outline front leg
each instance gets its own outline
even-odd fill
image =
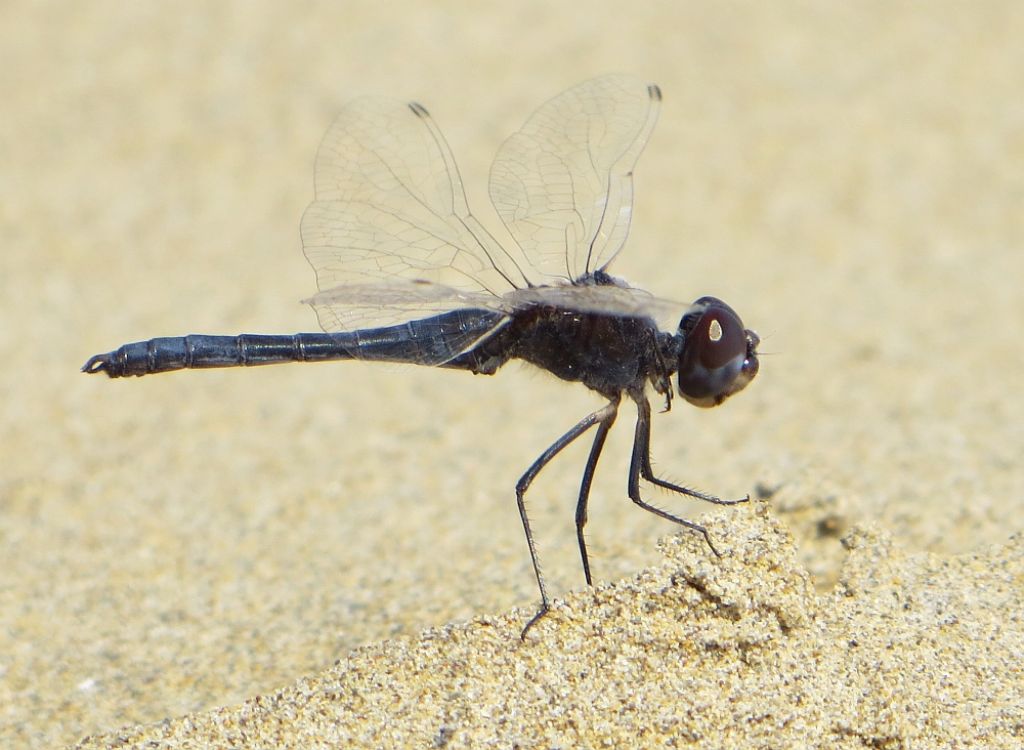
[[[675,492],[704,501],[722,505],[732,505],[749,501],[749,495],[739,500],[726,500],[678,485],[659,478],[654,475],[650,460],[650,419],[651,415],[649,402],[643,394],[630,394],[637,404],[638,414],[634,443],[628,479],[628,493],[631,500],[640,507],[654,514],[702,534],[709,547],[716,555],[721,556],[713,544],[706,528],[700,524],[682,518],[649,504],[642,499],[640,493],[639,480],[641,476],[656,485]]]

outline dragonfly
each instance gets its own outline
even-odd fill
[[[462,179],[448,143],[423,105],[373,97],[356,99],[343,109],[322,140],[315,162],[315,197],[301,219],[302,249],[316,273],[318,293],[308,299],[323,332],[288,335],[191,335],[141,340],[89,358],[82,371],[117,378],[192,369],[343,360],[407,363],[492,375],[510,360],[525,361],[566,381],[579,383],[606,399],[604,405],[581,419],[546,448],[515,484],[515,497],[541,599],[540,607],[522,630],[522,637],[552,609],[524,499],[535,478],[560,452],[591,429],[595,430],[576,501],[575,526],[586,584],[594,585],[584,532],[595,469],[624,397],[638,410],[626,494],[638,507],[702,535],[711,552],[719,555],[705,526],[649,504],[641,495],[640,479],[683,496],[727,506],[750,499],[726,500],[657,477],[651,464],[651,391],[664,400],[664,412],[671,410],[673,390],[695,407],[714,407],[744,388],[758,374],[758,338],[722,300],[704,295],[688,306],[664,300],[609,274],[609,268],[626,243],[632,217],[634,168],[655,126],[662,99],[659,87],[625,75],[607,75],[578,84],[544,103],[499,149],[489,171],[489,195],[507,236],[498,239],[470,211]]]

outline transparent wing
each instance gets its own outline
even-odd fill
[[[492,166],[489,185],[491,200],[502,219],[546,284],[558,279],[573,281],[607,266],[622,247],[629,230],[633,199],[632,170],[656,123],[661,98],[660,89],[627,76],[615,75],[594,79],[567,90],[539,108],[519,131],[504,142]]]
[[[523,309],[530,306],[552,306],[580,312],[651,318],[655,320],[663,330],[674,330],[683,315],[696,307],[691,304],[658,298],[643,290],[623,285],[557,285],[515,290],[505,295],[505,305],[508,310]]]
[[[304,252],[316,272],[320,293],[310,300],[325,331],[347,331],[392,325],[465,306],[484,307],[485,300],[500,308],[502,294],[526,283],[504,251],[469,212],[461,180],[451,152],[426,110],[418,105],[364,97],[347,106],[332,125],[318,150],[315,168],[315,198],[302,217],[301,230]]]
[[[653,127],[661,92],[625,76],[609,76],[578,85],[542,106],[500,149],[491,170],[491,199],[530,263],[530,277],[470,213],[458,170],[448,146],[429,114],[421,105],[369,98],[356,100],[344,109],[325,136],[317,155],[315,173],[316,198],[303,215],[301,230],[305,254],[316,272],[320,293],[309,299],[325,331],[348,331],[397,325],[460,309],[497,311],[493,326],[466,327],[450,350],[464,352],[500,328],[512,311],[533,305],[553,305],[585,312],[650,316],[662,321],[686,308],[625,286],[565,285],[606,266],[622,246],[628,232],[632,201],[631,171]]]
[[[436,283],[398,280],[391,282],[343,284],[321,292],[304,301],[317,311],[322,327],[327,331],[357,330],[348,327],[351,310],[364,310],[381,311],[379,315],[386,315],[397,324],[458,309],[483,309],[508,314],[515,309],[509,293],[500,297],[488,292],[466,292]]]

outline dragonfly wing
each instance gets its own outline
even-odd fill
[[[480,226],[469,212],[459,173],[447,145],[430,116],[420,105],[365,97],[348,104],[332,125],[319,148],[315,168],[315,198],[302,217],[301,230],[304,253],[316,272],[321,292],[351,286],[438,284],[441,288],[498,298],[507,291],[523,284],[514,277],[516,270],[497,242]],[[410,293],[406,307],[390,308],[369,295],[335,295],[331,304],[314,305],[327,330],[355,330],[360,327],[389,325],[435,312],[435,295]],[[416,312],[410,306],[417,297],[428,306]]]
[[[692,304],[658,298],[643,290],[620,283],[605,285],[555,285],[516,290],[505,295],[506,307],[515,310],[535,306],[550,306],[584,313],[649,318],[653,319],[662,330],[674,330],[683,315],[696,307]]]
[[[633,195],[632,170],[656,123],[661,98],[660,89],[628,76],[614,75],[597,78],[569,89],[541,106],[518,132],[503,143],[491,168],[489,190],[496,210],[545,284],[575,280],[607,266],[625,243],[631,219]]]

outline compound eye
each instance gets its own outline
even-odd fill
[[[755,349],[757,342],[756,335],[745,330],[738,316],[728,305],[715,298],[705,297],[696,302],[704,308],[685,315],[679,326],[684,340],[678,368],[678,388],[681,396],[695,405],[706,407],[718,405],[729,396],[743,388],[757,372],[758,366]]]

